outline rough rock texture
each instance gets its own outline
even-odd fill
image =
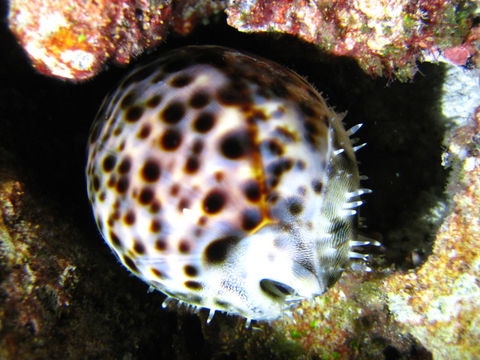
[[[241,31],[250,32],[276,32],[294,35],[334,55],[352,56],[366,72],[372,75],[394,76],[403,80],[411,79],[417,70],[416,60],[448,61],[461,65],[479,66],[480,60],[480,28],[478,24],[478,5],[473,1],[417,0],[306,1],[302,0],[288,1],[243,0],[237,1],[185,0],[181,1],[159,0],[155,1],[137,0],[94,1],[72,0],[36,0],[32,1],[10,0],[9,26],[33,61],[33,65],[42,73],[67,79],[80,80],[90,78],[99,72],[103,63],[112,58],[116,63],[125,64],[140,53],[159,44],[172,29],[175,33],[185,34],[191,32],[197,24],[209,22],[213,15],[225,12],[228,16],[228,24]]]
[[[456,157],[454,175],[459,179],[451,183],[448,190],[454,194],[452,209],[437,233],[433,250],[426,263],[417,270],[398,274],[389,278],[385,283],[385,290],[390,310],[398,322],[404,326],[406,331],[415,336],[425,347],[431,351],[435,359],[477,359],[480,349],[480,234],[480,149],[478,135],[480,131],[480,107],[471,123],[455,130],[449,135],[447,153]]]
[[[99,72],[104,62],[110,58],[119,64],[129,63],[132,58],[163,40],[170,29],[182,34],[190,32],[194,25],[223,8],[221,1],[190,1],[174,2],[167,0],[152,1],[140,0],[89,1],[77,0],[63,0],[59,1],[45,0],[27,1],[11,0],[9,12],[10,29],[13,31],[32,60],[35,68],[42,73],[66,79],[83,80],[91,77]]]
[[[212,43],[236,48],[275,60],[306,76],[339,112],[349,111],[345,118],[347,128],[362,121],[365,125],[356,135],[369,145],[358,152],[361,172],[369,177],[363,185],[374,190],[362,208],[366,235],[381,239],[383,247],[370,249],[372,273],[350,272],[325,296],[292,315],[296,322],[285,317],[272,325],[254,323],[252,329],[245,329],[242,319],[217,314],[210,325],[205,325],[206,311],[198,317],[183,309],[161,308],[164,296],[157,292],[147,293],[147,286],[128,274],[109,251],[97,232],[86,195],[84,174],[86,143],[90,125],[104,97],[128,69],[110,69],[89,82],[74,84],[42,76],[33,71],[23,51],[6,27],[0,29],[2,52],[0,56],[0,228],[0,358],[10,359],[55,358],[147,359],[151,358],[192,359],[262,358],[293,359],[323,358],[390,359],[425,359],[474,354],[478,303],[478,255],[473,244],[478,238],[478,125],[472,121],[471,110],[465,112],[465,79],[455,82],[445,67],[423,64],[412,83],[402,84],[381,78],[372,80],[350,59],[325,56],[316,47],[290,37],[273,34],[240,34],[220,21],[198,29],[189,37],[169,37],[160,52],[182,45]],[[450,81],[458,96],[452,111],[443,110],[445,84]],[[478,85],[478,75],[469,72],[466,76]],[[449,117],[461,115],[463,120],[457,124]]]

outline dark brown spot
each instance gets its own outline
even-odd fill
[[[213,264],[217,264],[221,263],[225,261],[231,248],[235,246],[240,240],[237,236],[227,236],[218,239],[209,244],[206,248],[204,252],[204,260],[208,263]]]
[[[192,147],[192,153],[197,155],[201,152],[203,148],[203,144],[202,140],[199,139],[195,139],[194,143]]]
[[[193,79],[192,76],[191,76],[187,74],[181,74],[171,80],[170,83],[171,86],[179,88],[186,86],[191,83]]]
[[[314,180],[313,182],[312,180],[312,187],[315,193],[320,194],[322,192],[323,186],[322,182],[318,180]]]
[[[124,96],[120,103],[120,107],[124,110],[131,106],[135,102],[136,98],[137,97],[135,93],[131,92],[128,93],[128,94]]]
[[[194,231],[195,238],[196,236],[197,238],[201,236],[203,232],[204,231],[200,228],[196,228]]]
[[[151,213],[155,213],[159,212],[161,208],[161,204],[158,200],[154,200],[151,204],[150,207],[150,211]]]
[[[242,228],[247,231],[251,230],[255,228],[260,224],[262,220],[262,216],[260,212],[256,209],[248,209],[243,212],[242,217]]]
[[[205,216],[201,216],[198,220],[198,225],[203,226],[205,226],[208,220],[209,219]]]
[[[121,243],[119,237],[112,231],[110,231],[109,236],[111,241],[115,247],[121,247]],[[113,222],[113,219],[112,220]]]
[[[152,190],[148,188],[144,188],[140,193],[139,198],[139,202],[144,205],[149,204],[153,199],[154,195],[153,190]]]
[[[197,92],[190,98],[189,103],[191,107],[199,109],[204,107],[205,106],[210,102],[210,98],[208,94],[206,92],[200,91],[198,92]]]
[[[131,106],[126,112],[125,116],[125,120],[128,122],[135,122],[139,120],[142,115],[144,111],[144,108],[138,105],[133,105],[135,106]]]
[[[120,125],[114,129],[113,134],[114,136],[118,136],[122,131],[123,130],[123,126]]]
[[[148,159],[145,163],[141,171],[142,176],[145,181],[148,182],[155,182],[160,176],[161,171],[160,167],[156,161],[152,159]]]
[[[125,157],[121,162],[118,167],[118,172],[121,174],[125,174],[129,172],[131,167],[131,160],[127,157]]]
[[[182,240],[181,240],[178,246],[178,249],[180,253],[185,254],[189,253],[191,249],[191,246],[189,241],[184,239]]]
[[[133,260],[129,257],[125,255],[122,256],[124,264],[133,272],[138,273],[138,269]]]
[[[302,113],[308,117],[311,117],[315,115],[315,112],[312,107],[304,102],[301,102],[299,106]]]
[[[216,182],[220,183],[221,182],[224,180],[225,174],[221,171],[216,171],[214,174],[214,175]]]
[[[185,172],[192,174],[198,171],[200,163],[199,162],[198,157],[194,157],[192,156],[188,158],[185,165]]]
[[[161,117],[165,123],[170,124],[176,124],[182,119],[185,114],[185,106],[180,102],[176,101],[171,103],[165,108],[161,114]]]
[[[155,241],[155,249],[161,251],[165,251],[167,248],[167,243],[165,239],[166,238],[160,238]]]
[[[114,218],[112,218],[114,217],[110,215],[107,221],[108,226],[113,227],[115,222]]]
[[[303,210],[303,206],[299,201],[295,200],[291,202],[288,207],[288,211],[289,211],[291,215],[296,216],[300,214]]]
[[[141,242],[140,240],[136,239],[135,238],[133,248],[136,253],[141,255],[145,253],[145,247]]]
[[[160,140],[161,147],[165,150],[168,151],[173,151],[177,149],[180,145],[182,139],[181,134],[178,130],[174,129],[167,129],[163,134]]]
[[[108,155],[108,156],[104,158],[103,163],[103,169],[105,172],[109,172],[112,171],[115,166],[116,161],[116,157],[112,155]]]
[[[99,199],[102,203],[106,198],[106,194],[104,190],[103,192],[101,192],[99,196]]]
[[[150,226],[150,231],[154,233],[157,233],[161,231],[162,227],[161,221],[158,219],[153,219]]]
[[[173,184],[170,188],[170,195],[174,197],[178,196],[179,190],[180,192],[180,188],[179,184]]]
[[[218,213],[224,206],[226,202],[226,194],[219,190],[211,190],[204,199],[203,202],[203,208],[206,213],[213,214]]]
[[[281,144],[277,141],[273,139],[269,140],[267,140],[265,141],[265,145],[269,152],[273,155],[274,155],[278,156],[283,154],[284,152],[284,150]]]
[[[239,106],[243,106],[251,103],[251,95],[249,91],[247,86],[246,86],[240,81],[236,82],[232,82],[218,90],[218,99],[221,104],[233,106],[234,105]]]
[[[137,135],[138,138],[143,139],[147,138],[150,135],[151,131],[151,125],[149,124],[143,124],[141,128]]]
[[[310,134],[314,134],[314,135],[319,133],[319,130],[316,124],[312,121],[306,121],[304,125],[305,129],[306,132]]]
[[[146,102],[146,105],[151,108],[155,108],[161,102],[162,98],[162,96],[158,94],[157,94],[153,96]]]
[[[267,168],[266,170],[267,172],[272,174],[276,177],[280,176],[283,172],[288,171],[293,167],[293,161],[290,159],[281,159],[271,163]]]
[[[208,112],[200,113],[194,121],[193,126],[196,131],[200,133],[205,133],[209,131],[213,127],[215,122],[215,118],[213,114]]]
[[[179,201],[178,205],[178,209],[181,213],[183,210],[184,209],[188,209],[190,205],[189,199],[183,198]]]
[[[253,142],[249,132],[245,130],[240,130],[228,134],[221,140],[220,145],[220,151],[226,158],[236,160],[241,158],[247,155],[252,149]]]
[[[186,275],[190,277],[194,277],[198,275],[198,271],[196,267],[192,265],[185,265],[184,267],[184,271]]]
[[[128,190],[129,184],[129,180],[128,176],[122,176],[118,181],[116,187],[118,193],[123,194]]]
[[[192,290],[201,290],[203,287],[204,286],[200,283],[196,281],[193,281],[189,280],[184,283],[185,287],[186,287]]]
[[[248,180],[244,187],[244,191],[245,195],[249,201],[254,202],[255,202],[259,201],[261,196],[259,183],[255,180]]]
[[[123,219],[124,223],[129,226],[133,225],[135,222],[136,218],[135,213],[131,210],[129,210],[125,215]]]
[[[165,277],[165,275],[159,270],[155,268],[151,268],[151,272],[158,278],[160,279],[164,279]]]
[[[100,187],[100,181],[98,177],[96,176],[94,176],[93,179],[93,188],[95,192],[99,192],[98,191]]]

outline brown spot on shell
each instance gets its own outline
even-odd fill
[[[186,254],[190,252],[191,248],[190,242],[188,240],[184,239],[182,239],[179,244],[178,247],[179,252],[183,254]]]
[[[148,159],[144,164],[144,165],[141,171],[142,178],[147,182],[153,182],[157,181],[160,176],[161,172],[161,169],[157,161],[153,159]]]
[[[213,214],[217,213],[222,210],[226,202],[227,198],[226,194],[223,191],[216,189],[210,191],[204,199],[203,202],[203,208],[205,212],[209,214]]]
[[[184,271],[187,276],[192,277],[196,277],[198,275],[198,271],[196,267],[192,265],[185,265],[184,267]]]
[[[138,269],[135,263],[129,256],[125,255],[123,255],[122,258],[125,265],[127,267],[133,272],[136,273],[138,273]]]
[[[126,111],[125,116],[125,121],[130,122],[137,122],[141,117],[143,115],[144,109],[143,107],[138,105],[133,105],[135,106],[132,106]]]
[[[166,151],[173,151],[177,149],[180,145],[182,140],[182,137],[180,131],[176,129],[166,129],[160,139],[160,144],[162,149]]]
[[[224,136],[220,142],[220,151],[222,155],[229,159],[233,160],[237,160],[247,155],[251,152],[253,146],[253,142],[252,137],[249,131],[245,130],[240,130],[236,131],[233,131]]]
[[[214,241],[209,244],[206,248],[204,252],[204,261],[207,263],[212,265],[221,263],[225,261],[232,247],[233,247],[241,240],[236,236],[225,236]]]
[[[185,113],[185,107],[182,103],[178,101],[174,101],[166,106],[164,110],[162,112],[160,116],[163,121],[168,124],[176,124],[184,117]]]
[[[123,219],[124,223],[128,226],[130,226],[134,224],[136,219],[135,213],[133,210],[129,210],[125,215]]]
[[[162,238],[158,238],[155,242],[155,249],[159,251],[165,251],[167,248],[167,242],[165,238],[161,237]]]
[[[203,289],[203,285],[200,283],[196,281],[189,280],[184,283],[185,287],[186,287],[192,290],[199,290]]]
[[[140,255],[144,254],[145,252],[145,247],[141,241],[135,238],[133,248],[136,253]]]
[[[194,108],[199,109],[205,107],[210,101],[210,97],[207,92],[201,91],[197,91],[199,92],[194,93],[190,99],[189,101],[189,105]]]

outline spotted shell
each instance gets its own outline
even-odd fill
[[[87,179],[88,193],[99,230],[121,263],[142,280],[170,297],[200,308],[219,310],[257,320],[274,319],[298,300],[320,295],[338,279],[353,253],[351,247],[360,244],[354,241],[354,207],[362,203],[353,199],[367,191],[358,188],[359,177],[353,148],[339,116],[328,107],[319,93],[301,77],[276,63],[217,46],[188,46],[171,52],[129,74],[110,98],[105,101],[92,128],[88,149]]]

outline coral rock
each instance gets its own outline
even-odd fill
[[[173,6],[171,1],[120,1],[95,1],[67,0],[54,1],[48,0],[26,1],[10,0],[9,26],[31,58],[36,69],[42,73],[66,79],[83,80],[91,77],[100,71],[102,64],[111,57],[118,63],[124,64],[147,48],[154,46],[163,40],[172,23],[175,30],[182,33],[188,33],[199,19],[203,19],[222,8],[216,1],[200,2],[184,2],[180,5]]]

